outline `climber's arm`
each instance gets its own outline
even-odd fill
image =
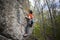
[[[26,15],[25,19],[29,20],[29,19]]]

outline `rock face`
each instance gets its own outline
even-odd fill
[[[1,36],[0,36],[0,40],[4,40],[5,37],[6,37],[6,39],[5,40],[10,40],[8,39],[14,40],[18,40],[16,39],[21,40],[22,40],[25,28],[26,24],[25,16],[24,11],[22,8],[22,7],[17,0],[0,0],[0,35],[5,36],[4,37],[4,38],[1,38]]]

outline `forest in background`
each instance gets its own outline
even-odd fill
[[[60,40],[60,0],[59,1],[57,0],[42,0],[43,1],[41,5],[41,0],[35,0],[34,0],[35,4],[33,5],[35,5],[33,10],[36,18],[38,20],[35,24],[34,27],[35,27],[33,31],[33,35],[32,33],[33,36],[30,38],[33,38],[29,40],[31,40],[35,38],[37,38],[39,40]],[[57,2],[56,3],[56,1],[57,1]]]
[[[27,40],[60,40],[60,0],[15,0],[11,1],[13,0],[0,0],[0,40],[26,40],[25,36],[24,38],[23,36],[25,32],[25,28],[27,23],[25,19],[25,17],[28,13],[28,10],[32,9],[31,10],[33,11],[34,17],[34,22],[33,29],[31,30],[30,28],[29,31],[30,32],[33,34],[28,33],[29,35],[27,38]],[[30,1],[31,1],[33,2],[31,3]],[[33,30],[33,33],[32,31]]]

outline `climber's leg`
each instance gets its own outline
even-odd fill
[[[28,34],[28,23],[25,29],[25,33]]]
[[[25,32],[24,36],[27,36],[28,34],[29,25],[28,22],[25,28]]]
[[[33,20],[31,20],[31,28],[33,25]]]
[[[29,26],[32,27],[33,25],[33,19],[32,21],[31,19],[30,24]]]

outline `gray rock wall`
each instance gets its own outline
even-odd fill
[[[16,40],[14,39],[18,40],[17,39],[21,40],[23,38],[23,34],[26,32],[24,32],[26,24],[25,16],[24,11],[22,8],[21,4],[18,4],[20,3],[16,0],[0,0],[0,35],[4,36],[8,38],[7,40],[10,39],[14,40],[12,39]],[[1,37],[0,38],[1,39],[3,40]]]

